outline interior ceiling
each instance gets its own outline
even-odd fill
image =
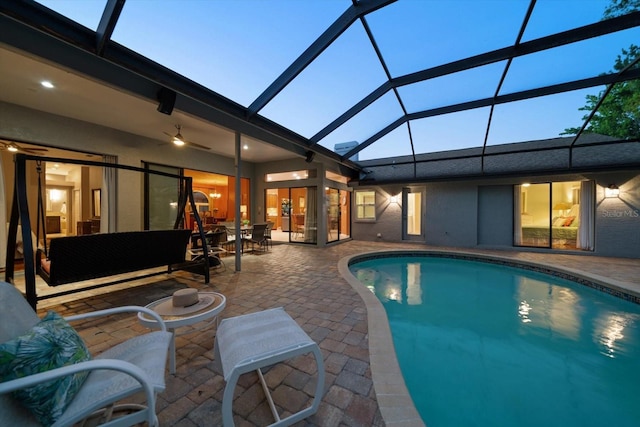
[[[181,125],[181,134],[186,140],[210,148],[210,152],[231,158],[235,158],[235,137],[234,132],[224,128],[174,109],[170,116],[157,111],[157,103],[115,89],[77,74],[29,57],[0,45],[0,94],[1,101],[18,105],[111,128],[156,140],[158,144],[170,144],[170,137],[163,132],[173,135],[177,133],[175,124]],[[242,152],[242,158],[247,161],[259,163],[294,158],[295,154],[283,149],[243,135],[241,142],[249,147]],[[56,81],[56,90],[49,90],[42,87],[39,82],[44,79]],[[194,147],[176,147],[176,150],[201,149]],[[54,157],[55,151],[51,150],[45,154]]]
[[[195,185],[196,182],[198,186],[207,187],[213,187],[217,190],[220,191],[221,188],[227,189],[229,185],[229,176],[217,174],[187,169],[185,172],[185,176],[192,177]]]

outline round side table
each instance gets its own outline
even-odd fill
[[[154,311],[158,312],[165,322],[167,328],[172,334],[170,345],[170,373],[175,375],[176,365],[176,354],[175,343],[176,329],[181,327],[190,326],[205,321],[209,321],[198,329],[203,329],[214,323],[218,324],[218,315],[224,310],[226,303],[226,299],[224,295],[214,292],[198,292],[199,298],[212,298],[213,302],[209,305],[197,311],[178,315],[167,315],[157,310],[159,305],[172,300],[172,296],[166,297],[155,301],[145,306]],[[138,313],[138,319],[142,325],[151,328],[158,328],[158,322],[143,313]]]

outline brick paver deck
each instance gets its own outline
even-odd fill
[[[367,309],[359,295],[338,273],[338,261],[345,256],[376,250],[412,248],[425,249],[424,245],[361,242],[348,242],[323,249],[298,245],[275,245],[268,253],[242,256],[242,272],[234,272],[232,256],[225,258],[227,270],[213,272],[210,285],[203,285],[201,277],[182,272],[149,280],[142,286],[135,286],[135,282],[123,285],[124,289],[104,288],[87,297],[84,293],[39,302],[39,313],[52,309],[65,315],[120,305],[145,305],[186,286],[223,293],[228,300],[222,318],[282,306],[320,346],[324,356],[326,375],[324,398],[317,414],[295,425],[304,426],[385,426],[379,407],[370,367]],[[213,371],[213,346],[215,327],[199,330],[177,337],[177,371],[175,375],[167,375],[167,390],[158,397],[158,412],[161,426],[221,426],[221,402],[224,382],[221,376]],[[282,417],[310,403],[315,383],[315,365],[311,356],[303,356],[275,366],[264,374]],[[620,281],[640,290],[640,261],[557,254],[492,251],[501,255],[588,271]],[[236,426],[266,425],[274,422],[256,373],[243,375],[238,383],[233,408]],[[131,316],[118,316],[109,319],[96,321],[78,326],[91,351],[96,353],[145,329]]]

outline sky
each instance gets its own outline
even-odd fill
[[[351,5],[351,0],[127,0],[112,39],[242,105],[248,106],[332,23]],[[400,0],[367,16],[366,20],[393,78],[514,44],[529,4],[528,0]],[[388,79],[361,22],[357,21],[258,113],[309,139]],[[518,58],[512,64],[499,94],[504,94],[594,76],[611,71],[617,54],[640,38],[640,29],[634,29]],[[487,141],[488,145],[558,137],[566,127],[581,127],[586,94],[599,94],[603,87],[495,106]],[[401,87],[397,90],[408,113],[493,96],[506,63],[502,62],[451,75]],[[490,108],[472,110],[412,121],[409,125],[416,153],[483,146]],[[524,42],[601,20],[608,0],[538,0],[522,40]],[[330,149],[337,143],[351,141],[363,142],[402,116],[403,111],[394,93],[388,92],[352,119],[321,140],[320,144]],[[92,29],[96,28],[106,0],[41,0],[43,4]],[[404,124],[393,130],[359,153],[360,160],[411,154],[408,126]]]

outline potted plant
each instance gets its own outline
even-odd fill
[[[290,215],[291,207],[291,203],[290,199],[282,199],[281,205],[282,215],[283,216],[288,216]]]

